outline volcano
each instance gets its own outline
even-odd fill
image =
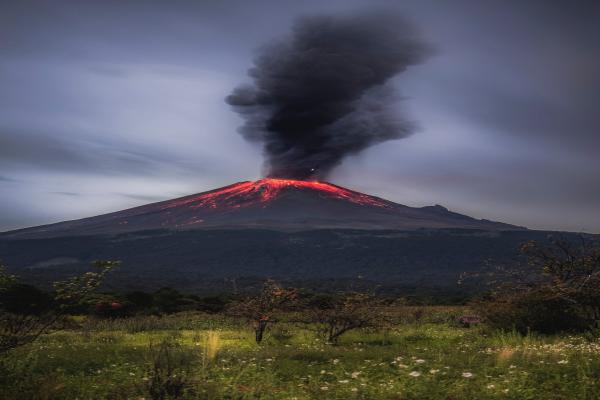
[[[114,234],[158,229],[177,230],[261,228],[284,231],[300,231],[318,229],[364,229],[368,230],[389,229],[408,231],[423,229],[476,229],[489,231],[520,230],[524,228],[502,223],[477,219],[453,212],[439,205],[418,208],[410,207],[325,182],[282,179],[262,179],[255,181],[246,181],[205,192],[94,217],[23,229],[2,234],[6,238],[45,238],[67,236]]]

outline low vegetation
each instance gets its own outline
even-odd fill
[[[318,399],[596,399],[600,397],[600,343],[580,335],[544,336],[492,330],[483,325],[464,329],[453,321],[467,310],[451,307],[421,308],[421,318],[415,321],[412,307],[396,309],[397,325],[383,330],[362,329],[349,332],[341,337],[336,345],[329,344],[312,327],[283,322],[275,324],[261,344],[256,345],[254,333],[244,321],[216,315],[194,313],[181,313],[160,317],[140,317],[134,326],[128,318],[100,321],[90,317],[74,318],[75,326],[42,337],[37,341],[16,349],[3,359],[0,389],[4,399],[257,399]]]
[[[106,274],[118,264],[114,262],[97,263],[98,270],[55,284],[54,292],[45,292],[23,284],[0,268],[0,315],[2,319],[0,363],[0,394],[5,399],[331,399],[600,399],[600,341],[599,316],[600,248],[596,243],[555,243],[549,248],[531,242],[522,247],[523,262],[489,273],[490,291],[466,304],[439,306],[418,304],[406,299],[353,291],[322,293],[287,287],[269,279],[254,293],[205,297],[189,295],[167,287],[153,292],[108,293],[96,291]]]

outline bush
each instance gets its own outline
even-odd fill
[[[488,322],[492,326],[504,329],[515,329],[521,332],[530,330],[542,333],[554,333],[566,331],[587,331],[600,322],[600,242],[586,240],[583,236],[578,244],[562,240],[551,240],[549,245],[542,245],[532,241],[521,246],[522,262],[506,267],[499,267],[498,274],[492,274],[498,283],[495,289],[486,300],[477,302],[474,306]]]
[[[543,287],[533,290],[515,294],[509,297],[502,297],[485,301],[479,301],[472,306],[479,313],[490,326],[501,329],[514,329],[523,334],[532,331],[548,334],[563,332],[573,332],[586,330],[594,323],[581,314],[579,309],[576,305],[561,297],[557,296],[547,288]]]

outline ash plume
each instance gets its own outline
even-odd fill
[[[397,99],[389,80],[410,66],[422,62],[429,52],[429,47],[418,39],[410,25],[398,15],[383,12],[351,16],[321,16],[307,17],[297,20],[289,37],[269,44],[259,49],[252,68],[248,72],[254,83],[238,87],[225,100],[246,120],[239,132],[247,139],[263,143],[267,177],[299,179],[323,178],[348,155],[357,153],[377,143],[410,135],[415,129],[410,122],[398,114],[397,108],[391,109]]]

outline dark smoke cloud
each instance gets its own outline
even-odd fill
[[[374,13],[360,16],[326,16],[308,17],[297,20],[289,37],[261,48],[249,72],[254,84],[236,88],[226,100],[246,121],[240,131],[248,140],[263,142],[267,176],[301,179],[323,178],[348,155],[360,152],[370,146],[388,140],[405,137],[413,132],[413,125],[391,107],[397,99],[388,81],[411,65],[419,64],[429,52],[428,47],[417,38],[411,26],[397,14]]]

